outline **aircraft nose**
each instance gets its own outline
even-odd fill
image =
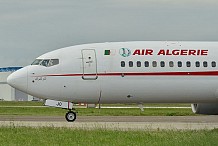
[[[11,86],[21,91],[26,92],[27,92],[27,86],[28,88],[27,81],[27,69],[26,67],[21,69],[20,69],[16,71],[10,75],[9,75],[7,79],[7,83]]]

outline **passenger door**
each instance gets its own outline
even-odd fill
[[[96,53],[94,49],[83,49],[82,52],[82,58],[83,70],[83,74],[82,78],[85,80],[96,80],[98,78],[97,71],[97,62]]]

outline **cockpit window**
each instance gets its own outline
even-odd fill
[[[43,60],[40,65],[47,67],[49,62],[49,60],[47,59],[45,60]]]
[[[30,65],[40,65],[40,64],[42,60],[43,59],[37,59]]]
[[[53,66],[59,64],[59,59],[37,59],[30,65],[39,65],[47,67]]]
[[[59,60],[57,59],[50,59],[50,62],[49,60],[48,66],[53,66],[59,64]]]

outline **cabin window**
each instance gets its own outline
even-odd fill
[[[209,66],[208,65],[208,64],[205,60],[203,63],[204,68],[205,67]]]
[[[182,62],[180,61],[178,61],[178,67],[182,67]]]
[[[198,61],[196,61],[196,67],[200,67],[200,62]]]
[[[137,61],[137,67],[141,67],[141,62],[139,61]]]
[[[121,61],[121,67],[125,67],[125,61]]]
[[[147,61],[145,61],[144,64],[145,67],[149,67],[149,62]]]
[[[133,61],[129,61],[129,67],[133,67]]]
[[[155,61],[153,61],[152,64],[153,67],[157,67],[157,62]]]
[[[216,62],[214,61],[212,61],[211,65],[213,66],[211,67],[216,67]]]
[[[170,61],[169,64],[170,67],[174,67],[174,62],[172,61]]]
[[[161,67],[165,67],[165,62],[163,61],[161,61],[160,64]]]
[[[187,61],[186,64],[187,67],[191,67],[191,62],[189,61]]]

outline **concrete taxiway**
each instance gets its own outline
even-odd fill
[[[182,130],[192,130],[211,129],[218,128],[218,116],[78,116],[76,121],[72,123],[66,122],[64,117],[60,116],[0,116],[0,126],[12,126],[43,127],[66,127],[71,128],[94,129],[101,129],[126,130]]]

